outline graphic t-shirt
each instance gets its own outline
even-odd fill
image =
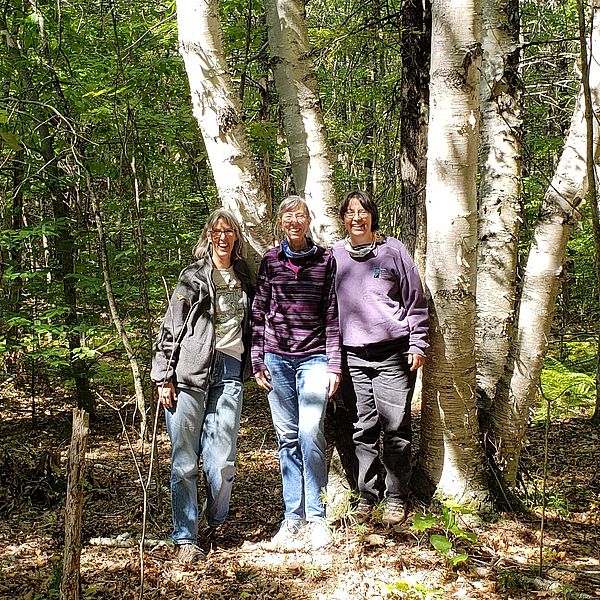
[[[240,282],[234,274],[233,266],[228,269],[213,269],[213,279],[216,290],[216,313],[215,317],[216,349],[239,360],[244,350],[242,338],[242,323],[244,316],[244,309],[243,294]]]

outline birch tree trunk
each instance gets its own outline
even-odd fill
[[[484,452],[480,440],[476,410],[475,331],[476,308],[475,303],[477,231],[477,195],[476,190],[479,94],[481,58],[481,3],[477,0],[439,0],[432,3],[432,41],[430,83],[430,109],[427,178],[427,237],[426,284],[431,295],[430,308],[431,323],[430,338],[431,347],[423,379],[422,430],[418,473],[415,483],[437,489],[437,497],[452,499],[479,511],[490,507]]]
[[[317,80],[311,57],[305,14],[304,0],[263,0],[266,14],[269,44],[275,81],[283,114],[283,122],[290,156],[292,173],[297,194],[305,198],[312,216],[311,229],[315,241],[329,247],[340,238],[340,223],[338,218],[333,176],[333,165],[320,103]]]
[[[520,53],[518,0],[483,0],[483,65],[481,91],[479,234],[477,277],[477,323],[476,330],[477,376],[480,416],[487,420],[496,392],[497,385],[506,368],[515,320],[516,294],[516,275],[520,224],[522,220],[521,183],[522,84],[518,72]]]
[[[232,84],[224,54],[217,0],[177,0],[177,15],[180,52],[184,61],[189,80],[194,115],[197,119],[211,165],[214,179],[222,204],[236,215],[250,244],[257,254],[251,262],[255,262],[271,242],[270,209],[267,205],[265,193],[260,187],[256,167],[252,160],[252,154],[243,127],[241,106]]]
[[[503,384],[492,412],[492,424],[498,463],[502,470],[505,482],[510,485],[515,485],[523,441],[527,430],[529,414],[533,406],[547,348],[548,338],[562,273],[566,247],[574,221],[580,218],[579,207],[588,187],[586,168],[586,145],[587,139],[583,92],[580,91],[561,158],[542,204],[526,266],[513,352],[514,363]],[[589,77],[594,113],[598,113],[600,101],[600,3],[595,0],[592,9],[592,28],[589,46],[590,63]],[[595,122],[594,157],[598,155],[598,128]]]

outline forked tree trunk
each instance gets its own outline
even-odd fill
[[[477,0],[442,0],[432,4],[432,36],[427,184],[427,239],[426,282],[431,297],[430,308],[431,323],[430,338],[431,347],[423,379],[422,432],[418,470],[415,480],[416,487],[436,488],[438,498],[450,498],[476,510],[490,509],[484,453],[480,440],[476,411],[475,330],[476,309],[475,304],[477,229],[477,195],[476,191],[479,93],[481,58],[481,3]]]
[[[340,238],[340,223],[338,218],[333,175],[333,163],[329,149],[323,115],[321,110],[316,75],[310,55],[310,48],[303,0],[264,0],[267,22],[268,37],[276,86],[283,115],[283,121],[289,152],[296,193],[305,198],[312,216],[311,228],[314,240],[326,246],[330,246]]]
[[[487,422],[498,384],[506,368],[515,321],[516,299],[516,274],[520,225],[522,221],[521,182],[522,85],[518,70],[520,54],[518,0],[483,0],[483,66],[481,88],[479,235],[477,275],[477,319],[476,334],[478,401],[481,421]]]
[[[586,166],[586,125],[583,95],[580,91],[564,149],[552,181],[546,192],[541,208],[526,266],[513,353],[514,361],[512,368],[503,382],[492,413],[492,426],[498,464],[502,468],[505,481],[508,485],[515,485],[523,441],[527,430],[529,414],[534,404],[547,347],[549,333],[557,295],[563,271],[563,261],[573,222],[581,217],[578,208],[588,189]],[[595,0],[592,12],[592,29],[589,47],[590,62],[589,76],[591,93],[595,114],[600,108],[600,6]],[[595,123],[594,156],[598,154],[598,129]]]
[[[177,0],[177,12],[180,52],[184,61],[189,80],[193,112],[198,122],[212,168],[213,175],[221,202],[236,215],[250,244],[256,253],[252,262],[256,262],[272,240],[269,209],[264,191],[260,187],[256,167],[252,159],[252,154],[243,128],[241,106],[233,88],[226,61],[223,47],[217,0]]]

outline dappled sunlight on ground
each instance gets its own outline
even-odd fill
[[[543,578],[539,576],[543,429],[535,428],[530,431],[530,446],[525,454],[524,485],[532,511],[527,515],[501,514],[496,522],[478,525],[475,542],[456,540],[452,556],[464,551],[469,557],[454,568],[429,542],[430,531],[411,531],[414,509],[407,523],[393,531],[374,524],[357,526],[348,521],[334,529],[334,546],[324,551],[268,552],[262,544],[277,528],[283,513],[275,439],[265,396],[250,387],[246,396],[239,445],[238,471],[230,518],[221,529],[205,562],[187,568],[175,561],[170,541],[169,446],[162,417],[157,438],[159,453],[159,478],[152,477],[148,489],[148,516],[143,570],[144,598],[236,598],[287,600],[347,600],[401,598],[527,599],[538,596],[557,599],[575,591],[579,598],[600,598],[600,530],[598,465],[600,456],[599,432],[582,419],[552,425],[549,460],[546,523],[542,553],[544,562]],[[0,429],[0,598],[43,599],[56,597],[62,559],[65,462],[70,438],[70,408],[51,398],[37,399],[37,422],[33,426],[28,399],[13,389],[10,410],[4,411]],[[92,426],[87,455],[81,575],[84,597],[113,599],[138,598],[141,576],[138,540],[143,516],[142,486],[132,458],[133,454],[146,482],[150,460],[150,444],[141,444],[131,424],[131,406],[122,415],[128,436],[115,412],[102,404]]]

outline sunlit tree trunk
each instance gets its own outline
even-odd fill
[[[518,73],[519,57],[519,25],[518,0],[483,0],[483,64],[481,88],[481,126],[480,137],[479,234],[477,280],[477,320],[476,335],[478,400],[481,420],[486,421],[494,399],[498,382],[503,375],[508,361],[510,344],[515,322],[517,257],[520,225],[522,220],[521,183],[522,83]]]
[[[477,231],[477,192],[476,187],[481,55],[481,3],[476,0],[445,0],[432,3],[432,41],[430,83],[430,108],[427,177],[427,238],[426,281],[431,297],[430,350],[423,379],[422,430],[418,472],[415,481],[416,486],[428,486],[430,491],[436,488],[438,497],[449,498],[478,510],[490,509],[485,457],[480,440],[476,409],[475,332],[476,309],[475,304]]]
[[[177,13],[180,51],[184,61],[190,84],[192,107],[200,128],[221,202],[237,216],[249,241],[255,251],[254,262],[262,254],[272,239],[269,209],[264,191],[260,187],[257,172],[243,127],[241,107],[238,96],[234,92],[224,53],[217,0],[178,0]]]
[[[328,247],[339,239],[340,229],[333,179],[333,166],[318,91],[318,85],[311,57],[303,0],[263,0],[266,12],[268,36],[275,82],[283,115],[283,119],[296,193],[305,198],[312,215],[311,229],[315,240]]]
[[[587,139],[583,92],[579,93],[564,149],[555,173],[545,195],[534,232],[525,272],[514,346],[514,364],[505,381],[501,383],[500,393],[492,412],[492,426],[497,446],[497,461],[503,470],[504,479],[510,485],[515,485],[523,441],[527,430],[529,414],[533,406],[547,348],[548,338],[557,295],[563,271],[563,261],[573,222],[581,217],[578,208],[588,189],[586,166],[586,143]],[[589,47],[589,75],[591,98],[596,112],[600,106],[600,9],[596,0],[592,12],[593,25]],[[595,123],[593,154],[598,155],[598,131]]]

